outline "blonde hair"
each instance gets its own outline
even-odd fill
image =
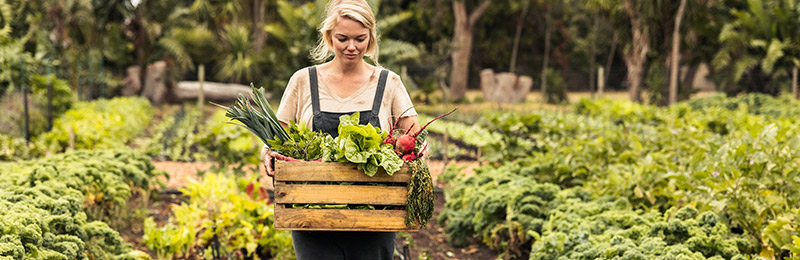
[[[370,31],[368,46],[365,52],[365,56],[370,57],[378,66],[378,41],[375,16],[371,8],[365,0],[332,0],[326,8],[326,15],[324,20],[319,27],[320,37],[317,46],[311,51],[310,56],[315,63],[321,63],[326,61],[330,56],[334,55],[334,48],[332,40],[332,31],[341,18],[346,18],[360,23]]]

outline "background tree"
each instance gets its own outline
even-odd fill
[[[774,1],[748,0],[746,7],[738,8],[731,11],[735,19],[721,27],[719,37],[722,47],[716,54],[713,61],[715,69],[726,72],[731,75],[730,80],[721,82],[723,89],[731,95],[741,91],[750,92],[761,92],[776,95],[781,91],[778,79],[787,78],[789,68],[797,67],[800,54],[797,36],[800,32],[800,25],[798,19],[797,3],[790,1]]]
[[[679,51],[681,38],[680,33],[681,24],[684,14],[686,4],[686,0],[681,0],[679,8],[676,15],[675,21],[675,25],[673,30],[672,43],[672,51],[670,55],[671,57],[669,65],[670,65],[670,75],[669,98],[669,105],[673,104],[677,101],[678,83],[678,73],[680,66],[680,58]]]
[[[455,19],[455,23],[453,31],[452,52],[451,56],[452,64],[452,68],[450,80],[450,98],[457,100],[462,100],[465,96],[468,83],[469,73],[469,64],[472,48],[473,35],[473,30],[477,21],[491,4],[491,0],[485,0],[477,7],[469,13],[467,11],[465,1],[461,0],[453,0],[453,10]]]

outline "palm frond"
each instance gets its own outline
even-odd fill
[[[736,61],[734,65],[734,82],[740,81],[743,75],[747,72],[751,70],[754,66],[758,65],[759,61],[757,58],[750,56],[745,56]]]
[[[284,26],[279,23],[272,23],[264,25],[263,29],[273,37],[277,38],[277,39],[283,43],[288,45],[290,44],[290,40],[287,34],[287,30],[285,26]]]
[[[780,59],[784,57],[783,49],[785,44],[777,39],[773,38],[767,50],[766,56],[764,58],[761,63],[762,70],[769,75],[773,70],[775,65]]]
[[[419,58],[420,53],[417,47],[410,43],[403,41],[388,39],[381,42],[380,55],[386,62],[394,62],[394,63],[411,60]]]
[[[179,41],[173,37],[162,37],[159,41],[159,45],[165,49],[170,56],[174,57],[178,64],[182,69],[187,69],[192,67],[193,62],[184,45]]]
[[[726,67],[730,64],[731,60],[731,49],[729,48],[724,48],[720,50],[719,50],[714,56],[712,60],[712,66],[713,66],[715,70],[720,70]]]
[[[381,34],[385,34],[389,32],[393,28],[398,25],[412,17],[413,13],[410,11],[402,11],[404,12],[397,13],[383,18],[377,22],[377,29]]]

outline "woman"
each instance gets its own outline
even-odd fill
[[[320,27],[321,38],[318,45],[311,53],[312,58],[319,62],[323,62],[333,54],[333,59],[326,63],[299,70],[291,77],[281,100],[277,115],[280,122],[285,126],[291,121],[304,122],[315,131],[322,131],[336,137],[339,120],[339,116],[360,111],[360,124],[378,126],[386,132],[391,128],[390,123],[399,117],[398,129],[412,128],[413,133],[420,129],[416,114],[410,98],[398,75],[387,70],[372,66],[363,60],[364,56],[369,56],[376,64],[378,60],[378,51],[375,15],[365,0],[334,0],[328,5],[326,17]],[[292,231],[292,238],[298,260],[319,259],[392,259],[395,245],[395,232],[341,232],[319,231]],[[275,152],[266,149],[262,152],[268,175],[273,176],[272,157]]]

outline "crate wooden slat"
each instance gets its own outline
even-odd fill
[[[351,185],[313,185],[291,184],[285,184],[283,185],[276,185],[275,192],[275,202],[280,204],[287,203],[318,204],[340,204],[345,201],[351,204],[386,205],[404,206],[407,198],[407,187],[403,186],[373,186]],[[364,196],[368,194],[371,196]]]
[[[410,179],[410,174],[406,165],[390,177],[381,167],[375,175],[371,177],[358,170],[356,165],[351,163],[311,162],[302,161],[296,162],[276,161],[275,166],[275,172],[281,173],[275,175],[275,181],[325,181],[348,182],[380,182],[407,183]]]
[[[419,227],[407,228],[404,221],[407,213],[404,208],[406,202],[407,186],[410,176],[409,168],[405,165],[397,172],[390,177],[381,168],[376,175],[371,177],[366,175],[353,164],[349,163],[297,162],[275,161],[275,211],[274,228],[280,230],[331,231],[418,231]],[[339,204],[387,206],[398,207],[391,210],[324,209],[293,209],[291,204]],[[387,186],[365,185],[365,183],[387,183]],[[338,185],[337,182],[352,182],[354,185]]]
[[[304,230],[327,231],[378,231],[382,232],[401,231],[418,231],[416,230],[408,230],[405,225],[404,221],[406,214],[406,210],[367,210],[345,209],[296,209],[280,207],[275,207],[275,229],[282,230]]]

